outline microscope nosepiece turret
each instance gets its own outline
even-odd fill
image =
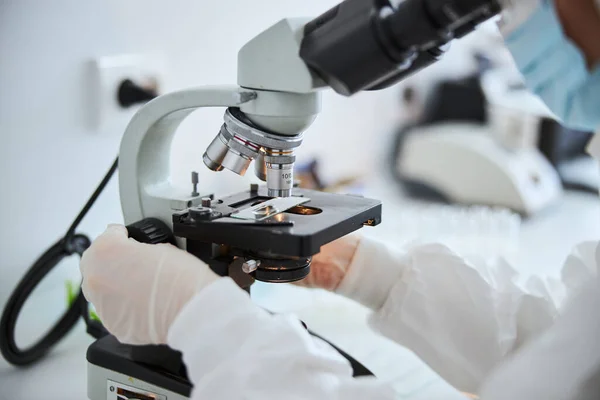
[[[268,195],[272,197],[291,197],[294,183],[293,174],[295,159],[294,151],[302,142],[302,135],[286,136],[268,132],[258,127],[247,118],[239,109],[229,108],[225,113],[224,122],[218,134],[208,147],[203,157],[203,161],[208,168],[214,171],[229,170],[243,176],[254,159],[257,164],[255,170],[258,178],[267,182]]]

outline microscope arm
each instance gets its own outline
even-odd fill
[[[192,88],[164,95],[153,100],[140,109],[132,119],[125,132],[121,143],[119,155],[119,183],[120,197],[125,224],[130,224],[149,216],[159,218],[167,223],[172,219],[172,211],[185,208],[200,201],[198,196],[191,196],[192,191],[181,193],[171,186],[170,178],[171,145],[175,132],[182,121],[196,109],[204,107],[237,107],[256,98],[256,92],[233,86]]]
[[[239,109],[245,116],[251,116],[255,119],[278,127],[282,130],[301,131],[313,121],[320,109],[320,97],[318,93],[298,94],[246,89],[235,86],[207,86],[175,92],[160,96],[145,105],[136,113],[127,127],[121,142],[119,157],[119,181],[120,197],[125,223],[129,224],[149,217],[158,218],[170,227],[172,223],[172,213],[198,204],[202,201],[199,194],[192,195],[192,188],[183,191],[172,186],[170,179],[171,146],[173,138],[180,123],[195,110],[205,107],[222,107]],[[301,135],[271,137],[264,134],[256,140],[268,143],[286,143],[290,146],[298,146],[301,142]],[[245,133],[238,126],[237,136]],[[219,143],[218,136],[213,142]],[[199,161],[202,153],[199,148]]]

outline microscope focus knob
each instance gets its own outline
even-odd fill
[[[155,244],[166,243],[175,244],[175,238],[170,228],[165,223],[158,219],[154,218],[146,218],[127,226],[129,237],[141,243]]]

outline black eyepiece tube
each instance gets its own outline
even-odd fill
[[[421,52],[408,68],[400,70],[381,80],[364,90],[373,91],[385,89],[394,85],[437,62],[443,54],[443,51],[429,51]]]
[[[377,0],[347,0],[305,25],[304,39],[301,44],[300,55],[304,62],[332,88],[340,94],[348,96],[362,90],[375,81],[387,76],[390,72],[396,70],[399,62],[391,56],[382,43],[373,25],[378,16],[380,9]]]
[[[442,48],[454,38],[463,36],[474,30],[477,25],[500,12],[499,0],[405,0],[400,2],[385,0],[346,0],[306,25],[299,55],[309,67],[339,94],[349,96],[363,90],[375,90],[387,87],[413,74],[435,62],[443,52]]]
[[[449,30],[453,31],[467,25],[475,26],[501,12],[501,6],[498,0],[423,0],[429,13],[439,26]]]

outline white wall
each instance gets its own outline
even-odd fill
[[[90,129],[86,122],[86,63],[95,56],[129,53],[159,52],[165,55],[168,65],[165,90],[173,90],[196,85],[236,82],[236,51],[250,38],[282,17],[319,15],[338,0],[220,0],[216,1],[196,0],[106,0],[86,1],[64,0],[0,0],[0,179],[2,183],[0,206],[0,305],[33,260],[63,233],[115,157],[125,122],[120,120],[109,121],[101,130]],[[307,137],[301,155],[326,157],[327,176],[363,172],[373,168],[378,158],[376,150],[392,128],[385,122],[396,109],[396,91],[375,94],[364,94],[348,99],[329,94],[325,96],[322,114]],[[201,161],[203,151],[220,126],[223,110],[199,111],[185,122],[174,145],[178,156],[173,168],[175,182],[187,183],[190,170],[195,169],[201,172],[201,180],[207,187],[221,193],[243,184],[245,180],[227,172],[217,175],[206,170]],[[101,232],[107,223],[121,220],[116,182],[112,183],[80,229],[93,236]],[[46,285],[62,283],[64,277],[76,273],[76,260],[61,268]]]

